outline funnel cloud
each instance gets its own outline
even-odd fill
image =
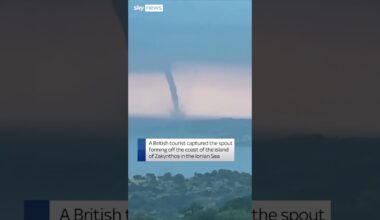
[[[171,70],[169,69],[168,68],[165,72],[165,76],[169,87],[171,98],[173,106],[173,110],[172,115],[174,117],[182,117],[183,115],[179,105],[179,100],[177,91],[177,87]]]

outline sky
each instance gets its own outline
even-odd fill
[[[222,117],[245,118],[251,118],[252,112],[252,16],[250,0],[230,1],[138,1],[130,1],[129,8],[128,39],[129,53],[129,116],[148,116],[170,117],[176,108],[174,103],[179,103],[179,111],[187,117],[198,117],[217,118]],[[162,3],[164,8],[163,13],[147,13],[133,9],[138,6],[142,6],[146,3]],[[165,78],[168,74],[172,75],[173,81],[169,83]]]
[[[267,135],[301,133],[322,133],[328,135],[359,136],[380,136],[380,128],[377,118],[380,111],[379,88],[379,38],[380,32],[378,23],[380,6],[378,1],[362,0],[315,1],[287,0],[255,1],[254,28],[254,103],[255,137]],[[65,1],[52,0],[48,1],[6,0],[1,2],[0,37],[0,102],[0,131],[26,131],[62,129],[70,131],[79,131],[95,129],[103,131],[120,130],[120,123],[125,117],[123,75],[127,69],[126,64],[127,56],[123,31],[110,1],[93,1],[87,0]]]
[[[129,10],[130,11],[128,28],[129,32],[129,67],[130,72],[164,69],[178,62],[221,62],[229,64],[240,64],[251,65],[252,60],[251,51],[251,4],[249,0],[229,1],[178,1],[167,0],[161,1],[138,1],[130,1]],[[164,9],[163,13],[148,13],[132,10],[135,5],[143,5],[146,3],[160,3],[164,5]]]

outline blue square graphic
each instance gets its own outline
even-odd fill
[[[140,138],[137,140],[138,144],[137,142],[138,148],[138,162],[139,160],[141,162],[146,161],[146,139],[144,138]]]

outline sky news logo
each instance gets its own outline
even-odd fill
[[[144,5],[134,5],[133,8],[134,11],[145,12],[162,12],[164,11],[164,7],[163,4],[146,4]]]

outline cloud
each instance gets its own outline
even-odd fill
[[[138,74],[129,74],[128,81],[128,110],[130,115],[137,116],[169,117],[172,110],[172,103],[169,88],[167,82],[165,78],[165,74],[161,73],[142,73]]]
[[[179,99],[179,104],[181,109],[187,117],[200,117],[213,118],[218,117],[247,118],[251,118],[252,96],[252,77],[250,67],[234,66],[230,66],[218,64],[208,64],[192,63],[182,64],[173,65],[173,75],[177,87]],[[129,115],[152,116],[168,117],[173,111],[173,104],[170,99],[170,92],[163,72],[151,73],[146,72],[137,74],[133,73],[129,74]]]

